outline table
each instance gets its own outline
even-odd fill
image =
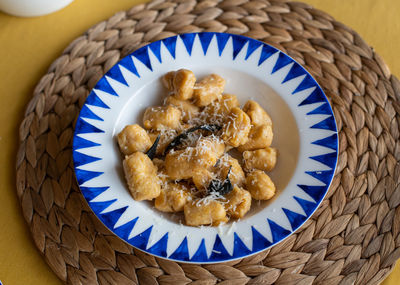
[[[0,95],[3,101],[0,105],[0,188],[2,192],[0,206],[0,278],[3,284],[61,284],[59,280],[46,264],[36,248],[30,236],[30,232],[24,221],[18,199],[15,190],[15,158],[18,145],[18,129],[23,116],[24,109],[36,84],[54,59],[58,57],[66,46],[73,40],[94,24],[109,17],[118,11],[127,9],[134,5],[146,1],[140,0],[121,0],[117,1],[97,0],[75,0],[71,5],[53,14],[36,18],[19,18],[6,15],[0,12],[0,56],[1,60],[0,77]],[[396,53],[400,43],[400,22],[397,17],[400,9],[400,2],[389,0],[355,0],[351,1],[343,0],[301,0],[327,12],[343,23],[355,29],[385,60],[395,75],[400,76],[400,60]],[[400,264],[384,283],[384,285],[395,285],[400,278]]]

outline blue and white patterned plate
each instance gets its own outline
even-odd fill
[[[338,149],[337,129],[332,109],[320,87],[305,69],[284,53],[264,43],[242,36],[220,33],[196,33],[176,36],[152,43],[125,57],[102,77],[89,95],[76,123],[73,147],[73,155],[76,177],[83,195],[96,216],[116,235],[136,248],[159,257],[182,262],[204,263],[221,262],[248,256],[266,249],[288,237],[310,217],[320,204],[328,189],[335,171]],[[122,163],[115,136],[127,124],[140,123],[145,107],[161,104],[164,91],[159,78],[168,71],[182,68],[192,69],[198,78],[211,73],[219,74],[227,80],[226,92],[237,95],[243,105],[248,99],[255,99],[269,112],[274,124],[274,146],[280,151],[277,166],[270,174],[276,185],[278,193],[272,201],[258,203],[254,201],[250,212],[241,220],[217,227],[189,227],[179,223],[179,215],[164,214],[154,209],[152,203],[134,201],[128,192],[122,172]]]

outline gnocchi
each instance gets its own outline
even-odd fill
[[[243,157],[245,169],[248,171],[250,171],[254,169],[264,170],[265,171],[270,171],[275,167],[277,159],[277,151],[275,148],[267,147],[269,148],[254,150],[256,151],[247,151],[243,152]]]
[[[165,129],[179,129],[182,112],[178,108],[168,105],[170,106],[152,107],[147,108],[144,114],[143,121],[143,125],[148,129],[162,130]]]
[[[227,94],[223,94],[219,99],[213,102],[206,107],[204,111],[209,119],[209,121],[215,120],[219,117],[223,118],[227,116],[231,111],[234,107],[240,107],[240,103],[235,95]]]
[[[272,126],[272,121],[270,117],[266,111],[256,102],[252,100],[248,100],[250,101],[247,101],[243,108],[243,111],[247,113],[251,120],[252,125],[257,126],[265,125],[273,127]]]
[[[225,204],[225,208],[227,212],[231,217],[236,218],[243,218],[246,213],[250,210],[251,204],[251,198],[252,198],[251,194],[247,191],[237,186],[235,186],[232,191],[225,196],[228,202]]]
[[[248,139],[248,136],[251,128],[250,119],[247,114],[237,107],[234,107],[230,113],[228,117],[227,121],[224,125],[223,129],[222,138],[225,142],[233,147],[237,147],[246,143]]]
[[[271,145],[273,137],[272,127],[269,125],[259,125],[261,126],[256,126],[252,127],[249,133],[248,139],[246,143],[238,147],[238,150],[242,152],[248,150],[254,150],[268,147]]]
[[[143,128],[137,124],[127,125],[117,136],[118,145],[124,157],[123,168],[128,188],[134,200],[154,200],[154,208],[165,213],[182,212],[187,226],[216,226],[227,222],[231,219],[242,219],[251,210],[252,200],[267,200],[276,195],[276,188],[272,180],[265,172],[271,171],[277,163],[277,150],[271,146],[273,139],[272,121],[269,115],[257,102],[249,99],[241,109],[239,100],[235,95],[223,93],[226,81],[221,76],[214,74],[209,75],[198,81],[192,71],[185,69],[169,72],[162,77],[162,83],[168,91],[168,95],[161,106],[148,107],[143,114]]]
[[[146,131],[138,125],[134,124],[135,125],[128,125],[119,133],[117,137],[119,146],[123,154],[129,155],[135,152],[145,152],[151,147],[152,143],[150,138]]]
[[[199,107],[186,100],[181,100],[177,98],[174,96],[170,96],[166,98],[166,104],[174,106],[180,110],[182,114],[182,121],[187,122],[191,119],[197,116],[199,112]]]
[[[192,178],[195,172],[201,169],[208,169],[214,165],[215,165],[219,157],[223,154],[224,150],[224,144],[220,140],[214,139],[203,138],[198,141],[195,147],[188,147],[185,149],[171,152],[166,155],[165,162],[166,172],[169,177],[176,180],[181,179],[187,179]]]
[[[229,172],[229,174],[230,180],[232,184],[232,185],[236,185],[241,186],[244,184],[245,180],[245,174],[238,160],[234,158],[228,154],[225,154],[220,160],[220,165],[216,165],[219,169],[221,179],[222,178],[227,177]]]
[[[157,173],[157,167],[153,163],[148,156],[141,152],[136,152],[126,157],[123,163],[123,167],[128,186],[131,193],[134,199],[138,201],[145,200],[151,200],[159,196],[161,190],[160,186],[160,182]]]
[[[184,209],[184,214],[187,225],[193,226],[208,225],[212,225],[216,226],[223,222],[226,222],[228,219],[226,215],[226,211],[224,207],[220,202],[216,201],[211,201],[208,203],[202,203],[198,200],[185,204]]]
[[[184,100],[191,99],[193,94],[193,90],[196,80],[194,73],[192,71],[185,69],[179,69],[181,70],[168,72],[163,78],[163,82],[164,86],[174,94],[178,100]]]
[[[195,104],[200,107],[203,107],[208,105],[214,101],[220,98],[224,89],[225,85],[225,80],[221,77],[215,74],[210,74],[212,75],[207,76],[197,83],[195,84],[193,92],[193,96]]]
[[[255,170],[247,175],[246,180],[246,187],[247,189],[250,193],[252,198],[256,199],[257,200],[268,200],[272,198],[275,194],[276,190],[274,184],[268,175],[264,172],[260,170]]]
[[[167,182],[164,187],[163,187],[159,196],[155,198],[155,203],[154,201],[155,208],[163,212],[178,212],[183,211],[184,206],[191,198],[191,192],[186,185],[178,183],[171,182]]]
[[[211,181],[214,177],[213,173],[207,169],[201,168],[194,171],[193,170],[192,180],[195,186],[198,190],[206,190]]]

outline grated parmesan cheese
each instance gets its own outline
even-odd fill
[[[202,198],[201,198],[196,202],[196,206],[199,207],[203,205],[207,205],[212,201],[217,201],[223,205],[229,202],[224,196],[217,192],[211,192],[206,196]]]

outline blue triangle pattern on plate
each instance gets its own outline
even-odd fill
[[[294,231],[298,228],[304,223],[307,218],[307,217],[298,213],[297,213],[285,208],[282,208],[283,211],[287,217],[291,225],[292,229],[292,231]]]
[[[137,50],[133,53],[133,56],[136,58],[146,66],[146,67],[152,71],[153,71],[149,55],[148,50],[148,46],[145,46]]]
[[[87,133],[104,133],[104,131],[92,125],[81,118],[79,118],[76,124],[75,128],[75,132],[80,134]]]
[[[208,32],[204,33],[198,34],[204,54],[205,56],[206,54],[209,46],[213,36],[214,36],[214,33],[209,33]]]
[[[87,98],[85,104],[86,104],[99,107],[106,109],[111,109],[95,94],[96,93],[92,91]]]
[[[264,61],[265,61],[278,51],[278,50],[272,47],[267,45],[263,45],[260,57],[258,64],[259,67]]]
[[[214,36],[214,33],[202,33],[200,34],[199,35],[198,33],[201,45],[201,46],[203,49],[204,55],[208,54],[207,53],[207,51],[213,36]]]
[[[279,52],[279,55],[277,60],[272,70],[271,74],[272,74],[284,67],[294,62],[293,61],[290,57],[289,57],[281,52]]]
[[[80,185],[90,180],[103,174],[104,172],[89,171],[75,168],[75,172],[78,183]]]
[[[253,247],[252,251],[255,252],[262,250],[272,245],[272,243],[266,238],[262,235],[252,226],[253,245]]]
[[[234,234],[234,249],[233,256],[236,257],[241,257],[250,254],[251,252],[246,246],[240,238],[235,232]]]
[[[97,115],[92,111],[89,109],[87,104],[84,104],[82,108],[79,115],[81,116],[79,117],[86,118],[101,121],[105,121],[102,118]]]
[[[132,54],[128,56],[127,56],[120,60],[120,62],[118,64],[122,66],[134,74],[138,77],[140,78],[140,75],[137,70],[132,58]]]
[[[331,178],[333,174],[333,170],[323,170],[319,171],[306,171],[306,173],[319,180],[325,184],[328,185],[331,180]]]
[[[90,202],[91,200],[95,198],[102,193],[108,189],[109,189],[109,186],[103,187],[82,187],[81,185],[80,189],[82,193],[86,200]]]
[[[118,65],[116,65],[107,72],[106,75],[115,80],[126,86],[129,86],[124,77]]]
[[[187,239],[187,237],[186,236],[179,246],[169,257],[171,259],[179,260],[188,261],[190,260],[189,255]]]
[[[327,137],[319,140],[313,141],[312,144],[318,145],[335,150],[336,152],[338,143],[337,136],[337,134],[333,134],[333,135]]]
[[[147,246],[148,242],[153,226],[153,225],[141,233],[130,239],[128,241],[130,244],[143,250],[145,250]]]
[[[295,62],[294,63],[291,68],[289,72],[286,76],[285,78],[282,82],[282,84],[292,79],[296,78],[305,74],[306,74],[306,72],[302,66]]]
[[[91,156],[75,151],[74,154],[74,163],[75,167],[77,167],[90,163],[100,160],[102,159],[100,158]]]
[[[167,257],[167,253],[168,235],[168,231],[164,236],[151,247],[147,250],[148,252],[159,256],[166,257]]]
[[[182,40],[189,55],[191,55],[194,42],[196,34],[192,33],[188,33],[190,34],[183,34],[179,36]]]
[[[155,41],[157,42],[154,42],[149,45],[150,49],[156,57],[160,63],[162,62],[161,55],[161,42],[159,41]]]
[[[267,218],[268,222],[270,229],[271,227],[272,239],[274,243],[278,242],[286,237],[292,233],[288,230],[282,227],[273,221]]]
[[[118,227],[113,230],[116,235],[120,237],[124,240],[128,240],[130,234],[136,223],[138,219],[138,217],[135,218],[127,223],[124,224]]]
[[[298,197],[294,196],[294,198],[302,208],[308,217],[309,216],[313,213],[317,206],[317,203],[316,203],[309,201],[303,199]]]
[[[318,87],[315,81],[311,76],[307,74],[305,78],[302,81],[292,93],[293,94],[300,92],[307,89],[312,88],[314,87],[318,89]]]
[[[231,36],[226,34],[220,33],[216,33],[217,44],[218,46],[219,56],[221,56],[226,45],[230,37]]]
[[[258,49],[262,44],[262,43],[257,41],[251,40],[249,40],[249,42],[246,55],[245,57],[245,61],[246,60],[252,55],[254,51]]]
[[[323,129],[327,130],[336,131],[336,125],[333,117],[331,114],[331,116],[317,123],[310,127],[311,128],[319,129]]]
[[[298,106],[300,106],[317,103],[324,102],[326,102],[326,99],[321,89],[320,88],[316,88],[308,97],[301,102]]]
[[[323,155],[314,156],[310,157],[310,158],[323,164],[333,169],[335,167],[337,158],[337,154],[336,152],[332,152],[332,153],[323,154]]]
[[[76,150],[84,148],[94,147],[96,146],[100,146],[100,144],[87,140],[78,136],[75,136],[73,142],[73,149]]]
[[[97,83],[95,87],[95,89],[100,90],[109,94],[116,96],[118,96],[118,95],[115,91],[111,86],[106,77],[102,77]]]
[[[310,196],[314,199],[316,203],[319,203],[323,198],[326,192],[326,186],[320,186],[302,185],[298,184],[297,186],[299,187]]]
[[[117,201],[117,199],[113,199],[113,200],[98,202],[89,202],[89,204],[93,211],[97,216],[103,211],[116,201]]]
[[[282,227],[273,221],[269,219],[267,219],[271,230],[273,241],[274,243],[278,242],[284,238],[291,234],[292,233],[288,230]]]
[[[162,40],[163,43],[170,53],[173,58],[175,59],[176,49],[176,44],[177,36],[173,36]]]
[[[114,229],[114,227],[117,222],[121,216],[126,210],[128,207],[127,205],[126,207],[120,208],[106,213],[102,213],[98,214],[98,216],[100,219],[105,225],[111,229]]]
[[[203,262],[208,260],[207,253],[205,245],[205,241],[204,238],[203,238],[196,252],[191,259],[191,261]]]
[[[239,36],[232,36],[233,46],[233,60],[235,60],[235,59],[240,52],[248,41],[246,38]]]
[[[210,258],[210,260],[216,261],[225,260],[231,258],[231,256],[227,251],[223,244],[221,239],[217,233],[213,248]]]
[[[307,113],[307,115],[331,115],[332,113],[332,111],[330,105],[328,103],[324,103],[315,109]]]

